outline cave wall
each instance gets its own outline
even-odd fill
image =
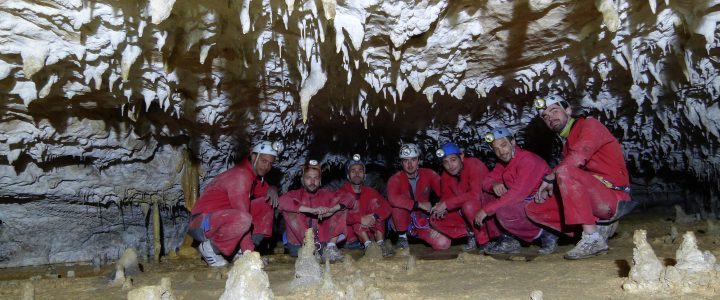
[[[652,203],[666,204],[692,198],[686,207],[717,218],[720,121],[720,29],[720,0],[634,1],[571,1],[525,0],[515,1],[365,0],[361,1],[225,0],[24,1],[10,0],[0,3],[0,253],[0,267],[112,257],[128,246],[137,247],[143,256],[152,253],[152,224],[147,222],[147,205],[161,203],[165,252],[179,246],[187,212],[184,207],[188,193],[195,193],[182,183],[187,170],[198,169],[200,187],[244,156],[250,143],[263,137],[286,142],[272,177],[285,190],[295,185],[300,166],[308,156],[322,157],[332,178],[349,153],[362,153],[379,169],[397,169],[396,153],[401,141],[419,143],[424,151],[426,165],[440,169],[432,154],[440,142],[457,141],[469,154],[494,162],[488,146],[479,141],[487,130],[505,124],[518,133],[520,143],[552,162],[559,141],[540,124],[531,105],[534,98],[551,92],[560,93],[585,112],[602,120],[622,143],[636,192]],[[686,189],[700,191],[686,196]]]

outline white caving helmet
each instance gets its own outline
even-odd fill
[[[534,105],[537,110],[541,113],[548,107],[554,104],[558,104],[565,108],[568,106],[568,102],[562,97],[558,95],[552,94],[551,94],[541,98],[539,98],[534,101]]]
[[[419,148],[416,144],[410,143],[406,144],[404,144],[400,147],[399,156],[400,159],[412,158],[419,157],[420,155],[420,150]]]
[[[284,148],[282,142],[277,141],[273,142],[268,141],[264,140],[256,144],[252,149],[252,153],[262,154],[266,154],[271,155],[277,157],[278,155]]]

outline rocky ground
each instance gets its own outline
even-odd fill
[[[720,253],[720,235],[714,222],[703,220],[676,220],[675,213],[666,209],[632,214],[622,221],[617,233],[610,241],[611,251],[606,255],[579,261],[565,261],[561,255],[572,247],[571,241],[563,241],[557,253],[546,256],[535,256],[536,246],[529,246],[521,255],[492,257],[474,254],[462,254],[459,244],[446,251],[434,252],[422,244],[413,244],[409,255],[400,254],[388,259],[363,259],[359,251],[349,252],[354,259],[329,266],[331,276],[318,286],[298,287],[292,284],[295,272],[295,259],[283,254],[268,255],[269,264],[265,268],[275,298],[284,299],[326,298],[387,299],[508,299],[534,299],[633,299],[720,299],[720,293],[713,288],[700,289],[681,294],[660,291],[653,293],[630,293],[623,290],[622,285],[627,279],[633,259],[633,232],[637,229],[647,229],[647,240],[660,260],[666,265],[675,265],[676,252],[686,231],[693,231],[697,237],[699,250],[710,250],[717,257]],[[164,284],[176,299],[216,299],[223,294],[230,268],[210,269],[198,258],[165,259],[162,263],[142,263],[142,272],[129,276],[133,281],[111,285],[115,265],[111,264],[97,268],[89,262],[83,263],[0,269],[0,299],[24,299],[28,295],[40,299],[126,299],[130,290],[150,285],[160,285],[162,278],[167,278]],[[711,276],[719,277],[715,271]]]

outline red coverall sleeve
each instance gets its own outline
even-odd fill
[[[391,208],[387,200],[380,194],[376,192],[375,191],[373,197],[377,199],[378,201],[379,207],[375,208],[376,209],[372,212],[378,215],[382,221],[383,221],[390,217],[391,213]]]
[[[333,201],[331,202],[333,206],[336,204],[340,204],[345,205],[346,209],[351,210],[355,208],[356,207],[356,203],[355,196],[351,193],[345,191],[339,190],[335,192],[335,193]]]
[[[470,190],[462,192],[459,195],[451,196],[453,192],[449,193],[450,197],[443,197],[442,201],[446,204],[448,210],[453,210],[461,208],[466,201],[475,200],[479,200],[482,193],[482,179],[488,172],[487,167],[481,162],[477,164],[472,163],[472,167],[468,166],[467,172],[469,172],[468,177]]]
[[[250,197],[252,182],[255,178],[246,178],[248,176],[238,175],[235,179],[225,185],[228,194],[228,198],[231,208],[249,212]]]
[[[512,203],[521,202],[534,192],[545,174],[546,169],[542,163],[532,160],[528,155],[515,165],[519,167],[507,171],[512,172],[517,172],[515,179],[512,185],[507,187],[508,191],[504,194],[496,201],[489,201],[483,208],[487,214],[494,214],[496,210],[508,204]]]
[[[439,196],[442,195],[441,184],[441,176],[434,172],[435,171],[431,171],[426,173],[430,176],[430,180],[429,182],[432,189],[435,193],[435,195]]]
[[[353,194],[351,194],[353,197],[353,202],[357,202],[356,203],[353,208],[348,208],[347,214],[346,217],[346,222],[348,225],[352,225],[360,223],[363,215],[363,213],[361,210],[361,206],[359,203],[360,200]],[[351,193],[345,192],[349,194]]]
[[[279,197],[279,206],[282,211],[297,213],[300,213],[299,209],[301,205],[299,201],[299,193],[289,192]]]
[[[606,139],[602,139],[604,126],[599,121],[592,119],[584,119],[581,124],[576,124],[575,130],[581,130],[573,141],[573,143],[566,143],[567,151],[563,160],[555,167],[554,171],[563,166],[578,167],[585,166],[592,156],[604,145],[610,142]]]
[[[409,183],[407,186],[403,186],[401,178],[399,175],[395,175],[390,178],[387,185],[388,199],[393,207],[404,209],[410,211],[414,206],[414,202],[412,198],[404,191],[410,188]]]
[[[502,176],[505,168],[502,164],[497,163],[493,169],[483,180],[482,187],[484,191],[489,193],[494,194],[493,187],[495,183],[503,183]]]

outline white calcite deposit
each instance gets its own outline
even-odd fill
[[[273,293],[270,287],[268,276],[263,270],[264,264],[258,252],[251,252],[247,251],[240,258],[233,263],[233,266],[229,273],[226,283],[225,290],[219,299],[221,300],[248,299],[255,299],[262,300],[273,299]]]
[[[720,289],[720,265],[716,265],[716,257],[709,251],[702,251],[698,249],[696,237],[693,232],[689,231],[684,234],[682,243],[676,253],[676,264],[672,266],[664,266],[656,256],[646,239],[646,232],[642,230],[637,230],[634,236],[634,242],[636,246],[633,252],[633,262],[628,279],[623,284],[623,289],[630,293],[654,294],[661,295],[691,293],[695,295],[716,295]]]
[[[302,247],[298,254],[298,256],[295,262],[295,275],[292,284],[296,286],[304,286],[318,284],[323,280],[323,274],[320,265],[316,256],[316,250],[314,234],[312,228],[310,228],[306,231]]]

